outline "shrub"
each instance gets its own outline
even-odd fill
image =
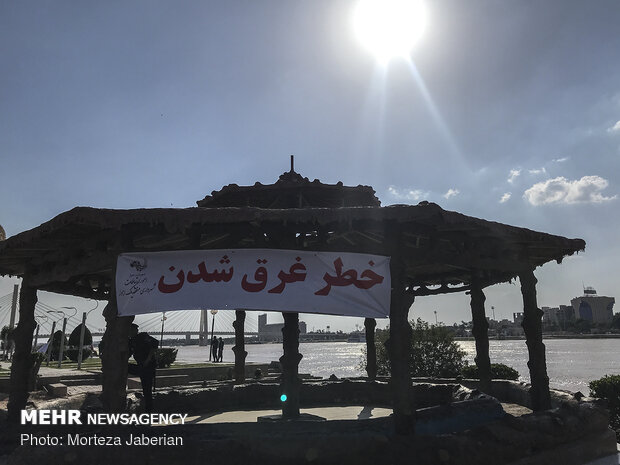
[[[589,386],[592,398],[594,397],[606,400],[610,413],[610,425],[616,432],[617,439],[620,441],[620,375],[606,375],[598,380],[590,381]]]
[[[65,339],[64,340],[63,359],[67,358],[66,357],[66,350],[68,345],[66,335],[63,336],[62,330],[57,330],[53,335],[51,345],[51,353],[50,360],[55,360],[57,361],[59,357],[61,337]]]
[[[13,344],[13,333],[16,328],[10,329],[8,325],[4,325],[0,331],[0,349],[7,350],[11,348]]]
[[[491,379],[519,380],[519,373],[515,369],[504,364],[491,364]],[[472,379],[478,379],[480,378],[477,365],[468,365],[463,368],[462,373],[463,378]]]
[[[410,322],[413,330],[413,334],[410,349],[409,366],[411,377],[457,377],[467,363],[464,358],[466,354],[454,340],[453,333],[447,327],[432,325],[419,319]],[[379,375],[388,375],[390,371],[389,359],[385,343],[389,337],[389,330],[378,330],[376,336],[377,366]],[[361,362],[365,365],[365,360]]]
[[[82,324],[80,324],[74,329],[69,337],[67,351],[67,355],[72,361],[77,362],[78,360],[80,339]],[[89,358],[92,352],[90,348],[93,342],[91,333],[89,329],[85,327],[83,346],[82,360]]]
[[[156,354],[157,364],[157,368],[166,368],[170,366],[176,359],[177,354],[178,350],[173,348],[158,348]]]

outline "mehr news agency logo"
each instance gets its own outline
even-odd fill
[[[21,410],[21,425],[141,425],[145,426],[184,425],[188,415],[176,413],[167,414],[149,413],[140,414],[118,413],[94,413],[84,414],[79,410],[59,410],[43,409],[39,410]],[[179,436],[171,436],[164,433],[157,435],[135,434],[133,432],[126,436],[91,434],[93,435],[70,434],[55,436],[50,434],[40,435],[29,433],[22,433],[20,442],[22,446],[117,446],[123,445],[130,446],[183,446],[183,438]]]

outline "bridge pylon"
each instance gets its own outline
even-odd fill
[[[208,315],[207,310],[201,310],[200,318],[199,333],[199,346],[204,346],[208,345],[209,341],[208,328]]]

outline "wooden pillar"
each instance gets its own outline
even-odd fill
[[[241,310],[236,310],[236,320],[232,323],[235,330],[235,345],[232,349],[235,355],[235,366],[234,371],[235,381],[242,384],[245,380],[245,360],[247,355],[247,351],[245,351],[244,334],[244,324],[246,316],[246,312]]]
[[[490,393],[491,381],[491,373],[489,352],[488,323],[484,306],[486,298],[481,288],[479,279],[476,277],[472,277],[470,296],[470,302],[473,327],[472,332],[475,339],[476,351],[475,362],[479,373],[481,390],[486,393]]]
[[[391,375],[390,381],[393,399],[393,414],[396,434],[413,434],[415,430],[415,410],[413,406],[411,395],[411,379],[409,365],[412,333],[412,329],[408,321],[408,312],[414,300],[413,294],[406,293],[405,270],[404,264],[398,256],[393,253],[390,266],[391,278],[390,333],[386,345],[390,361]]]
[[[37,289],[29,285],[28,277],[24,276],[22,282],[19,298],[19,322],[13,333],[15,353],[12,360],[9,393],[8,410],[8,420],[15,423],[20,422],[20,411],[25,408],[29,394],[30,382],[34,360],[31,354],[33,335],[36,324],[34,317],[35,306],[37,302]]]
[[[375,336],[376,320],[373,318],[365,318],[364,322],[366,339],[366,344],[367,358],[366,369],[368,376],[368,380],[375,380],[377,373],[377,360],[376,353]]]
[[[303,356],[299,352],[299,317],[298,313],[283,312],[284,322],[284,326],[282,330],[283,336],[283,349],[284,353],[280,360],[282,366],[281,385],[282,394],[286,395],[286,400],[282,402],[282,419],[293,419],[299,417],[300,411],[300,400],[299,396],[300,388],[300,381],[298,377],[298,366]]]
[[[106,329],[102,339],[101,361],[102,365],[102,400],[105,412],[123,412],[126,408],[126,390],[129,354],[129,347],[128,343],[130,332],[130,327],[135,317],[118,317],[116,298],[112,289],[109,302],[103,311],[103,315],[106,321]]]
[[[522,324],[525,333],[529,356],[528,367],[530,372],[531,384],[530,394],[532,405],[532,410],[537,411],[546,410],[551,408],[551,404],[549,388],[549,379],[547,374],[545,352],[545,346],[542,339],[542,321],[543,311],[537,307],[536,288],[537,279],[535,277],[533,271],[524,272],[519,275],[524,308],[524,316]]]

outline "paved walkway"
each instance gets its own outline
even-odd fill
[[[356,406],[327,407],[300,409],[301,413],[313,415],[329,420],[352,420],[385,417],[391,415],[392,409],[377,407],[354,405]],[[194,416],[190,416],[186,418],[186,423],[193,424],[220,423],[229,423],[258,422],[258,417],[282,414],[281,410],[240,410]]]
[[[100,369],[87,370],[87,369],[78,370],[75,368],[63,368],[49,367],[42,365],[39,370],[38,374],[42,377],[63,377],[61,378],[77,377],[97,373],[101,373]]]

